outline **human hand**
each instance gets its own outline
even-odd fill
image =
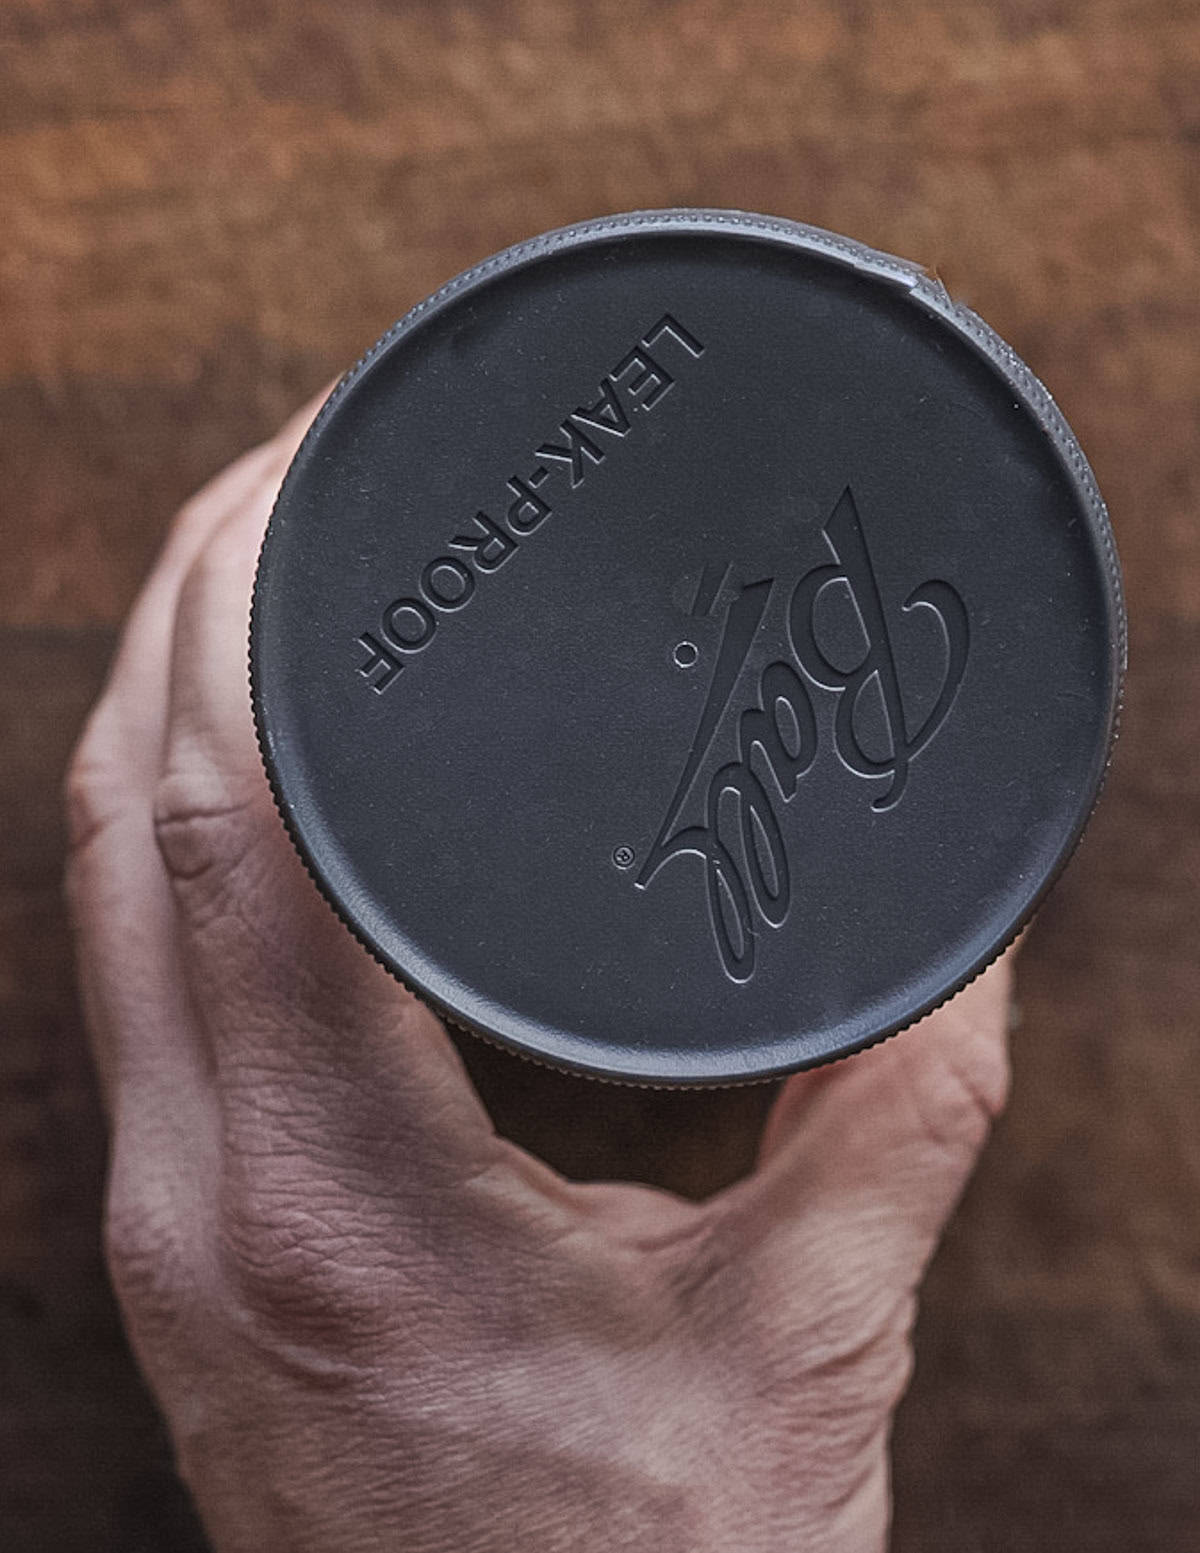
[[[248,604],[255,559],[273,496],[313,407],[228,470],[184,509],[128,624],[108,685],[78,749],[67,787],[72,846],[68,876],[84,1000],[112,1131],[106,1251],[133,1345],[169,1423],[181,1470],[221,1553],[480,1553],[653,1547],[659,1553],[872,1553],[887,1541],[889,1421],[907,1380],[917,1284],[1005,1092],[1008,962],[1002,961],[914,1030],[852,1060],[790,1079],[773,1109],[753,1175],[700,1205],[634,1184],[572,1184],[494,1132],[441,1025],[354,943],[309,882],[276,815],[254,743],[245,664]]]

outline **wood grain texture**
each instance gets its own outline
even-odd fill
[[[1076,427],[1110,502],[1127,575],[1132,634],[1127,710],[1115,773],[1089,838],[1042,915],[1023,960],[1013,1099],[930,1273],[918,1336],[916,1377],[896,1428],[896,1548],[905,1553],[1186,1553],[1200,1545],[1200,1140],[1196,1029],[1200,990],[1200,473],[1200,6],[1180,0],[639,0],[409,0],[6,0],[0,13],[0,785],[0,1544],[11,1553],[177,1553],[200,1546],[156,1419],[124,1346],[97,1249],[103,1139],[75,997],[58,886],[62,844],[55,785],[126,610],[175,506],[449,275],[505,243],[580,217],[641,206],[730,204],[820,223],[926,263],[1029,358]],[[467,1057],[500,1125],[576,1174],[634,1173],[699,1193],[745,1168],[768,1092],[676,1097],[582,1085],[472,1045]]]

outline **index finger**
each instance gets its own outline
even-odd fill
[[[212,1043],[223,1100],[260,1143],[275,1128],[321,1152],[335,1146],[380,1167],[385,1158],[397,1158],[407,1174],[421,1161],[452,1173],[482,1169],[495,1142],[489,1120],[438,1020],[365,953],[320,897],[282,827],[262,767],[253,730],[246,667],[249,606],[255,563],[275,490],[267,489],[230,516],[198,554],[180,593],[172,650],[166,740],[155,810],[156,836],[175,900],[185,967]]]

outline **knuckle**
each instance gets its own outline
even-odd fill
[[[332,1339],[355,1346],[385,1324],[393,1302],[384,1296],[395,1268],[384,1239],[336,1183],[316,1184],[312,1167],[292,1170],[285,1162],[264,1160],[256,1171],[241,1169],[224,1187],[218,1225],[218,1244],[224,1280],[237,1302],[265,1331]]]
[[[148,1190],[109,1187],[102,1227],[103,1251],[110,1275],[121,1302],[141,1329],[163,1329],[173,1325],[196,1288],[196,1270],[174,1213],[165,1201],[157,1201]]]
[[[153,801],[153,825],[156,844],[168,876],[179,886],[206,880],[209,886],[234,874],[253,846],[255,832],[250,820],[250,800],[232,793],[217,772],[194,768],[187,770],[169,770],[158,780]]]
[[[977,1027],[960,1033],[958,1039],[943,1045],[930,1082],[920,1087],[919,1104],[923,1129],[932,1142],[951,1148],[964,1148],[972,1153],[981,1147],[993,1122],[1005,1105],[1009,1085],[1008,1051],[1001,1030]]]
[[[110,757],[101,753],[101,740],[96,731],[96,719],[101,714],[94,714],[93,723],[74,751],[63,779],[61,793],[66,822],[68,856],[74,856],[84,851],[97,834],[104,830],[129,802],[129,783]]]
[[[254,553],[249,548],[244,528],[226,515],[209,534],[193,560],[183,585],[185,597],[190,605],[203,610],[210,599],[228,594],[231,578],[240,581],[246,570],[248,559]]]

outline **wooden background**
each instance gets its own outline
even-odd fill
[[[0,1004],[0,1545],[10,1553],[156,1553],[201,1547],[155,1416],[127,1354],[97,1248],[104,1141],[77,1013],[59,886],[62,839],[55,787],[81,717],[100,684],[119,623],[175,506],[204,478],[275,425],[419,297],[498,246],[576,218],[640,205],[731,204],[817,222],[927,263],[1027,356],[1072,419],[1109,498],[1127,573],[1133,655],[1117,770],[1087,843],[1042,916],[1023,961],[1013,1100],[930,1275],[917,1342],[918,1370],[896,1430],[896,1547],[906,1553],[1129,1553],[1200,1548],[1200,1105],[1195,1027],[1200,993],[1200,523],[1196,453],[1200,396],[1200,8],[1180,0],[599,0],[408,0],[4,0],[0,15]],[[636,1172],[698,1193],[743,1168],[767,1092],[663,1097],[591,1087],[473,1048],[470,1059],[500,1124],[577,1173]]]

